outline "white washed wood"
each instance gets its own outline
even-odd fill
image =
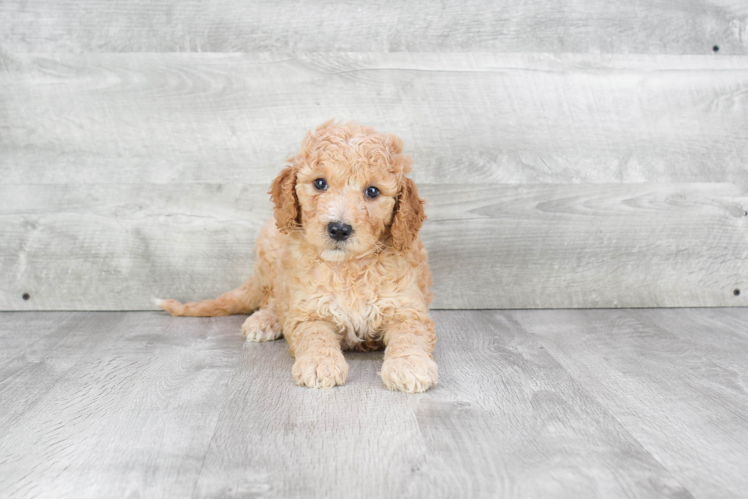
[[[0,55],[0,177],[7,183],[100,183],[239,182],[269,183],[289,156],[295,153],[306,130],[332,117],[355,120],[404,137],[406,150],[415,159],[415,179],[432,184],[483,183],[737,182],[748,185],[748,56],[723,57],[691,56],[500,54],[162,54]]]
[[[697,315],[682,315],[678,309],[649,309],[632,312],[635,318],[664,330],[673,335],[695,345],[715,364],[734,373],[734,383],[746,387],[746,381],[748,369],[748,328],[746,328],[746,309],[742,308],[728,309],[716,308],[702,311]],[[731,386],[733,382],[726,381]]]
[[[429,450],[427,463],[408,486],[408,495],[458,498],[491,497],[633,497],[637,496],[682,497],[691,495],[602,408],[596,400],[553,359],[535,337],[505,314],[488,311],[434,312],[439,335],[440,389],[417,403],[416,414]]]
[[[347,354],[352,371],[347,385],[327,392],[294,387],[290,373],[292,361],[284,341],[262,344],[243,343],[239,333],[242,317],[208,319],[172,318],[163,313],[0,313],[0,361],[17,363],[16,376],[0,379],[0,415],[16,412],[13,419],[0,421],[0,497],[87,498],[174,497],[213,498],[262,496],[292,498],[526,498],[530,497],[647,498],[737,497],[746,487],[740,466],[748,460],[746,415],[745,366],[732,372],[715,365],[730,351],[746,359],[745,329],[736,328],[748,320],[748,308],[724,309],[557,311],[434,311],[440,341],[434,354],[440,365],[440,384],[428,393],[412,396],[385,391],[377,374],[382,353]],[[42,387],[29,405],[27,391],[34,376]],[[671,331],[654,325],[678,317]]]
[[[278,344],[247,345],[242,368],[248,375],[234,378],[228,402],[218,422],[196,491],[199,497],[251,496],[286,497],[416,497],[457,498],[461,497],[688,496],[688,492],[642,448],[526,333],[510,324],[490,320],[487,312],[438,312],[434,314],[440,339],[435,356],[441,368],[440,384],[431,392],[415,397],[384,391],[377,374],[381,363],[381,353],[349,355],[352,376],[344,387],[320,393],[293,386],[288,371],[292,360]]]
[[[670,2],[598,0],[557,2],[543,1],[524,2],[469,0],[453,3],[421,1],[397,2],[385,0],[363,2],[276,0],[251,1],[229,0],[189,0],[112,2],[105,0],[87,2],[85,8],[73,0],[42,1],[6,0],[0,4],[0,46],[10,51],[37,52],[179,52],[292,51],[305,50],[322,51],[435,52],[440,51],[658,53],[709,53],[714,45],[719,45],[721,53],[745,54],[748,49],[748,7],[740,0],[697,0],[686,2]]]
[[[3,313],[0,325],[2,348],[0,352],[0,405],[0,435],[4,435],[9,426],[21,421],[28,412],[32,412],[40,400],[87,354],[95,350],[106,338],[101,335],[92,335],[92,332],[106,332],[117,327],[126,313],[90,314],[72,313],[41,314]]]
[[[209,319],[195,319],[179,322],[158,314],[74,313],[72,321],[53,329],[60,343],[43,351],[31,347],[28,353],[34,353],[17,375],[2,381],[2,416],[11,411],[15,418],[0,420],[0,497],[84,497],[109,496],[128,497],[191,496],[195,481],[200,472],[216,421],[226,397],[225,389],[236,370],[242,342],[239,332],[241,318],[226,318],[220,322]],[[2,314],[0,344],[14,344],[18,335],[41,336],[49,332],[32,329],[30,319]],[[72,318],[58,313],[51,318]]]
[[[401,483],[423,459],[425,453],[420,430],[408,397],[385,389],[378,375],[382,360],[382,353],[349,354],[350,375],[345,386],[328,391],[310,391],[295,385],[291,376],[292,359],[285,340],[271,343],[246,344],[238,376],[232,379],[229,394],[217,426],[194,492],[196,497],[377,497],[395,495]]]
[[[735,296],[734,289],[745,289],[748,269],[748,219],[745,215],[748,198],[744,190],[733,185],[717,183],[680,185],[579,185],[485,186],[481,190],[471,186],[437,186],[425,192],[433,199],[432,218],[424,231],[437,282],[436,308],[521,308],[748,306],[746,294]]]
[[[735,297],[734,289],[747,290],[748,260],[748,197],[742,188],[726,183],[688,184],[536,185],[421,185],[421,192],[429,201],[424,234],[435,279],[436,308],[500,308],[748,306],[748,292]],[[252,271],[254,235],[272,213],[265,186],[208,184],[108,185],[8,185],[0,187],[0,274],[9,277],[0,282],[0,310],[112,310],[153,308],[152,297],[171,297],[187,300],[211,298],[242,283]]]
[[[748,366],[725,368],[714,362],[714,349],[695,344],[647,320],[647,314],[632,315],[627,311],[517,311],[509,313],[530,333],[538,336],[548,351],[594,397],[661,463],[696,497],[744,497],[748,491],[748,478],[745,474],[746,452],[748,448],[748,392],[743,381],[748,377]],[[680,322],[679,327],[695,329],[690,335],[697,333],[718,343],[720,349],[736,349],[745,353],[745,341],[737,343],[724,334],[724,329],[716,325],[705,330],[696,326],[699,312],[678,311],[690,322]],[[747,310],[742,308],[738,313],[745,323]]]
[[[240,284],[251,275],[255,235],[272,213],[266,186],[189,184],[151,185],[113,185],[61,186],[50,185],[2,186],[0,197],[0,274],[9,277],[0,281],[2,301],[11,304],[0,309],[16,309],[15,304],[20,301],[23,308],[56,310],[63,309],[96,310],[153,309],[153,297],[216,295]],[[23,302],[22,293],[30,293],[30,300]]]

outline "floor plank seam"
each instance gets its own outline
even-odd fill
[[[628,438],[646,452],[650,459],[671,475],[672,479],[681,487],[682,491],[688,494],[690,498],[696,498],[693,494],[677,477],[673,471],[669,468],[659,459],[655,455],[653,451],[632,434],[631,429],[617,418],[611,411],[609,407],[596,395],[587,388],[586,384],[574,376],[570,368],[557,357],[553,355],[552,350],[544,341],[542,337],[525,328],[519,320],[512,316],[510,311],[511,320],[527,334],[533,337],[545,351],[547,355],[557,363],[564,371],[570,379],[574,381],[579,391],[580,391],[591,400],[595,402],[606,415],[619,425],[621,430],[625,431]]]
[[[435,355],[443,372],[442,384],[428,393],[412,397],[384,390],[376,373],[381,361],[370,355],[350,354],[351,383],[330,391],[305,390],[292,383],[286,342],[249,346],[237,332],[243,318],[173,318],[152,313],[0,313],[0,365],[17,374],[0,382],[5,423],[0,424],[0,496],[118,496],[343,497],[608,497],[619,498],[742,497],[748,486],[743,468],[748,452],[748,397],[745,360],[748,343],[743,327],[748,310],[543,310],[433,311],[441,339]]]
[[[197,498],[196,494],[198,489],[206,461],[209,454],[216,435],[218,431],[218,427],[229,403],[229,398],[227,393],[221,406],[221,409],[216,417],[210,439],[206,447],[202,462],[193,487],[191,498]],[[242,367],[241,356],[238,356],[235,369],[230,379],[225,386],[227,390],[231,388],[235,380],[239,375],[239,371]]]

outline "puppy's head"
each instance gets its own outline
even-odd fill
[[[321,125],[313,132],[308,133],[298,154],[289,160],[289,164],[273,182],[270,193],[275,206],[276,223],[282,232],[297,231],[318,251],[321,258],[330,261],[342,261],[364,255],[390,245],[399,251],[407,250],[415,240],[425,218],[423,200],[419,198],[416,186],[405,174],[410,171],[411,159],[402,154],[402,142],[397,136],[379,134],[372,128],[349,123],[343,124],[330,121]]]

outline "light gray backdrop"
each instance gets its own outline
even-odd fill
[[[239,285],[251,273],[253,238],[271,212],[266,189],[309,128],[332,117],[355,120],[401,136],[414,160],[414,176],[429,204],[423,233],[432,258],[437,308],[520,308],[748,305],[748,3],[744,0],[657,1],[653,0],[406,2],[197,1],[98,0],[89,2],[4,0],[0,9],[0,310],[66,309],[107,310],[153,308],[152,298],[206,299]]]

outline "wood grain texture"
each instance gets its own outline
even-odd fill
[[[160,54],[0,55],[0,176],[6,184],[219,182],[269,184],[288,157],[296,152],[305,131],[332,117],[355,120],[401,136],[415,163],[414,177],[419,182],[436,184],[545,183],[734,182],[748,185],[748,57],[539,54],[294,54]]]
[[[251,275],[255,235],[272,213],[266,186],[189,184],[153,185],[91,185],[66,188],[50,185],[12,186],[1,187],[0,274],[10,277],[1,281],[3,301],[10,303],[5,308],[47,309],[106,310],[153,309],[153,297],[201,295],[215,296],[242,283]],[[22,299],[23,292],[31,295],[28,301]]]
[[[23,404],[26,387],[13,380],[1,380],[0,409],[17,411],[18,418],[0,423],[0,494],[4,497],[365,497],[610,497],[689,498],[693,493],[686,484],[697,485],[702,496],[740,496],[743,480],[723,473],[721,485],[708,474],[711,469],[693,470],[703,462],[733,470],[748,457],[746,448],[739,446],[747,427],[730,427],[737,433],[735,445],[720,451],[705,441],[692,443],[701,454],[675,454],[665,464],[626,427],[634,422],[654,427],[648,445],[670,446],[669,434],[680,430],[667,421],[647,418],[634,403],[625,422],[598,399],[597,384],[573,376],[526,323],[528,316],[544,323],[548,311],[525,311],[519,320],[515,313],[488,311],[437,311],[433,314],[440,339],[435,354],[440,366],[440,384],[433,390],[416,396],[386,391],[380,380],[381,353],[347,353],[351,369],[347,385],[329,391],[296,387],[289,372],[293,361],[284,340],[259,344],[243,342],[239,330],[242,318],[171,318],[162,313],[0,313],[0,356],[12,349],[15,357],[34,351],[22,371],[62,362],[69,367],[32,406]],[[602,330],[612,343],[651,342],[657,349],[680,346],[661,342],[656,336],[643,340],[632,311],[600,311],[601,316],[616,320],[621,328]],[[665,374],[688,378],[707,353],[697,347],[689,353],[696,361],[662,367]],[[739,420],[730,413],[720,421],[705,419],[692,422],[691,433],[709,435]],[[581,349],[579,356],[593,363],[603,351],[612,365],[629,362],[630,351]],[[657,371],[643,369],[640,381],[649,391],[665,391]],[[681,411],[684,401],[662,396],[656,403],[663,413]],[[734,390],[724,390],[722,405],[744,406],[743,396]],[[596,326],[596,316],[571,315],[579,331]],[[46,341],[48,349],[19,344],[20,333]],[[701,397],[701,384],[682,385],[682,398]],[[630,375],[609,370],[607,382],[626,381]],[[555,338],[556,345],[577,346],[573,335]],[[680,315],[695,321],[704,310],[680,310]],[[719,385],[719,372],[704,371],[701,376]],[[748,320],[747,309],[739,309],[731,317]],[[721,336],[723,349],[740,347]],[[621,386],[622,401],[630,397]]]
[[[487,498],[606,497],[692,497],[688,491],[623,429],[576,380],[572,378],[532,335],[506,313],[491,311],[434,312],[439,338],[436,358],[440,365],[440,386],[413,405],[426,446],[425,460],[407,483],[406,497]]]
[[[748,490],[748,481],[745,474],[745,452],[748,448],[748,364],[724,366],[719,350],[740,352],[745,360],[745,333],[739,338],[714,322],[706,329],[699,313],[669,312],[641,312],[579,311],[517,311],[509,314],[529,332],[538,336],[550,354],[646,448],[686,488],[697,497],[742,497]],[[682,319],[670,324],[648,318],[663,318],[663,313],[672,318],[679,315]],[[745,325],[746,309],[737,313]],[[705,311],[706,319],[722,313]],[[704,346],[708,338],[714,345],[710,347]],[[702,337],[698,343],[688,339]]]
[[[0,341],[2,347],[17,344],[19,337],[57,339],[57,344],[46,343],[46,350],[29,345],[26,363],[15,375],[0,382],[2,413],[0,423],[0,494],[4,497],[63,497],[118,496],[127,497],[190,496],[195,478],[200,472],[217,417],[225,400],[225,389],[235,370],[242,340],[237,334],[241,318],[231,318],[220,323],[207,319],[175,323],[165,316],[115,313],[72,313],[68,314],[47,314],[36,317],[2,314]],[[40,323],[50,323],[49,329],[42,328]]]
[[[748,378],[746,374],[748,362],[746,355],[748,351],[748,330],[746,326],[744,309],[729,310],[719,308],[712,310],[705,310],[696,315],[685,315],[679,314],[679,310],[669,309],[650,309],[631,312],[637,320],[651,324],[684,341],[694,345],[709,358],[711,362],[730,372],[734,372],[737,383],[744,387],[748,387]]]
[[[0,413],[0,429],[5,429],[21,420],[27,412],[32,412],[41,399],[88,353],[94,350],[104,340],[104,336],[92,336],[90,332],[104,332],[118,325],[126,313],[113,313],[105,315],[70,313],[32,315],[17,313],[2,313],[2,347],[0,354],[0,401],[5,402]]]
[[[423,459],[424,451],[420,430],[408,397],[385,389],[378,374],[382,361],[382,353],[348,354],[350,374],[346,385],[337,390],[310,391],[295,385],[291,375],[292,360],[285,340],[277,342],[245,345],[239,375],[232,379],[229,395],[215,430],[194,495],[207,498],[270,497],[388,497],[397,494],[403,482]]]
[[[0,7],[0,47],[19,52],[166,52],[187,51],[220,52],[313,50],[320,51],[434,52],[439,51],[658,53],[708,53],[718,43],[721,53],[744,54],[748,51],[748,8],[741,0],[696,0],[685,2],[634,0],[623,3],[613,0],[554,2],[536,0],[527,2],[468,0],[456,4],[424,1],[400,2],[381,0],[363,3],[328,0],[311,3],[294,0],[273,1],[201,0],[150,2],[143,0],[125,2],[91,1],[82,9],[75,1],[36,2],[25,0],[5,0]]]
[[[428,193],[433,201],[433,217],[424,232],[438,284],[436,308],[520,308],[743,306],[748,304],[745,295],[734,296],[734,289],[744,287],[748,253],[746,249],[748,220],[744,212],[748,202],[742,187],[716,184],[644,185],[485,186],[482,190],[471,186],[438,186]]]
[[[452,185],[421,185],[421,194],[429,200],[423,233],[435,279],[435,308],[507,308],[748,306],[748,293],[734,295],[735,288],[748,290],[745,279],[748,274],[748,197],[742,188],[726,183],[650,185]],[[271,212],[265,186],[208,184],[132,185],[61,185],[0,186],[0,274],[9,278],[0,282],[0,310],[116,310],[153,309],[152,298],[208,299],[241,284],[252,272],[254,237]]]

